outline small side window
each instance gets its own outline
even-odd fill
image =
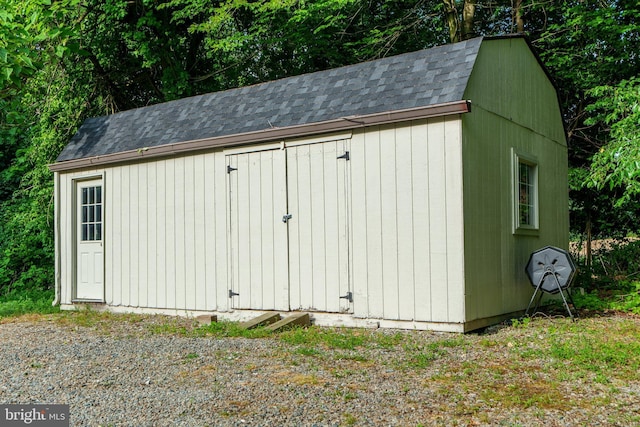
[[[539,228],[538,219],[539,208],[538,203],[538,164],[535,157],[514,151],[513,160],[513,184],[514,194],[513,198],[514,210],[514,233],[519,234],[535,234]]]

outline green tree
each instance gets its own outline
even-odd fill
[[[609,138],[607,143],[594,155],[591,167],[590,180],[586,181],[589,187],[593,188],[602,189],[607,185],[611,191],[619,187],[623,190],[615,205],[620,206],[631,201],[633,197],[640,194],[640,77],[635,77],[629,80],[624,80],[616,86],[601,86],[593,88],[587,93],[597,100],[588,106],[587,110],[596,114],[587,120],[587,124],[601,123],[606,126]]]

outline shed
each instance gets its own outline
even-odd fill
[[[86,120],[54,163],[56,214],[56,301],[65,310],[91,303],[108,310],[192,315],[209,313],[237,321],[269,311],[309,311],[316,324],[429,329],[462,332],[490,325],[523,311],[533,293],[524,271],[530,252],[545,245],[568,246],[567,145],[557,95],[551,80],[524,37],[475,38],[463,42],[241,88],[202,95]]]

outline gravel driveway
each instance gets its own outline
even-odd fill
[[[150,332],[151,326],[168,320],[156,317],[145,317],[135,321],[111,321],[109,325],[83,327],[59,321],[55,315],[49,317],[21,318],[0,324],[0,403],[66,403],[70,405],[71,426],[314,426],[524,425],[529,426],[630,425],[640,417],[640,384],[594,384],[587,380],[574,379],[550,392],[561,393],[542,410],[535,405],[513,404],[511,400],[491,400],[483,390],[488,387],[512,387],[514,394],[521,385],[534,386],[545,383],[530,373],[538,371],[535,360],[523,364],[523,372],[500,373],[501,357],[513,358],[506,335],[514,328],[496,328],[491,335],[457,335],[426,332],[362,331],[363,334],[401,334],[405,337],[400,346],[370,346],[353,350],[328,349],[320,351],[290,344],[274,338],[192,338],[169,333]],[[415,347],[437,349],[437,357],[420,359],[410,350]],[[465,367],[482,366],[482,371],[468,371],[479,378],[465,377]],[[576,405],[577,400],[599,399],[597,405]],[[454,366],[462,381],[451,380]]]

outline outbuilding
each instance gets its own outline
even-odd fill
[[[246,87],[202,95],[86,120],[54,163],[56,214],[56,303],[69,310],[88,304],[110,310],[194,315],[209,313],[237,321],[269,311],[308,311],[316,324],[430,329],[463,332],[483,327],[520,313],[533,293],[524,271],[530,252],[547,245],[568,247],[567,144],[556,91],[546,71],[524,37],[477,38],[430,49]]]

